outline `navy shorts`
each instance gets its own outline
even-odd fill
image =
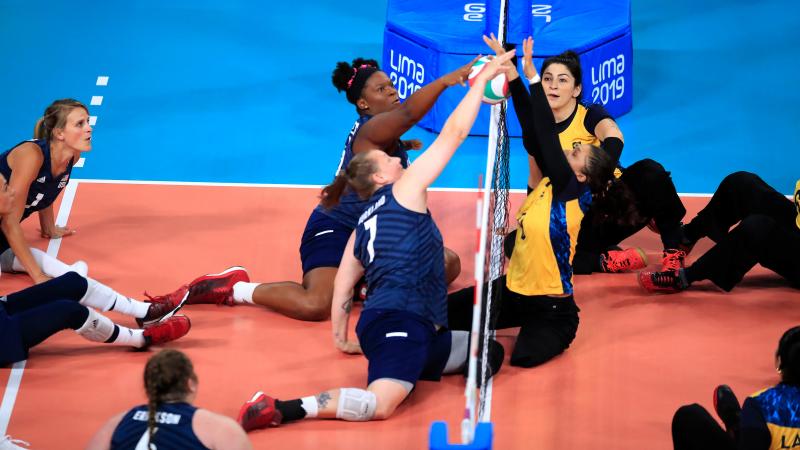
[[[11,363],[27,359],[28,353],[22,341],[22,336],[18,320],[12,316],[8,315],[3,305],[0,303],[0,366],[5,366]]]
[[[445,327],[437,331],[431,322],[414,313],[396,310],[364,309],[361,314],[356,330],[361,348],[368,361],[368,383],[383,378],[392,378],[415,384],[418,380],[439,381],[451,351],[451,333]]]
[[[332,218],[315,209],[310,215],[301,239],[300,252],[303,273],[304,275],[313,269],[321,267],[331,267],[338,268],[348,240],[353,230]]]

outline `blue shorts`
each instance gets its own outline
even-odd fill
[[[404,311],[379,309],[364,309],[361,314],[356,330],[360,345],[368,361],[368,383],[383,378],[392,378],[415,384],[418,380],[439,381],[451,351],[451,333],[445,327],[437,331],[431,322],[416,314]]]
[[[313,269],[321,267],[329,267],[338,268],[348,240],[353,230],[332,218],[315,209],[310,215],[301,239],[300,252],[303,273],[304,275]]]

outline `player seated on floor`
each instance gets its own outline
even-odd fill
[[[793,327],[785,332],[781,338],[775,356],[776,369],[780,375],[780,383],[755,393],[747,398],[742,407],[731,389],[725,385],[718,386],[714,393],[714,408],[726,427],[724,431],[704,408],[698,404],[684,405],[676,411],[671,424],[674,450],[712,449],[721,450],[756,450],[789,449],[800,447],[800,416],[798,408],[800,401],[800,327]]]
[[[330,389],[319,394],[282,402],[258,392],[240,408],[239,421],[246,430],[275,426],[285,422],[315,417],[356,421],[388,419],[409,394],[420,379],[437,381],[444,373],[462,372],[467,359],[469,332],[452,332],[448,329],[446,280],[442,237],[428,209],[427,189],[439,175],[468,134],[476,118],[486,83],[497,74],[507,70],[503,63],[513,56],[513,51],[486,64],[433,143],[408,169],[404,169],[399,159],[377,149],[356,155],[350,162],[345,173],[337,177],[336,183],[347,182],[368,204],[346,246],[336,277],[331,313],[334,343],[339,350],[349,353],[363,353],[369,362],[367,389],[357,388]],[[354,287],[363,274],[370,290],[356,328],[358,341],[348,340],[348,323]],[[502,363],[503,347],[494,341],[488,341],[489,365],[495,374]]]
[[[707,237],[717,243],[688,267],[680,266],[657,272],[640,272],[638,281],[648,292],[673,293],[687,289],[695,282],[708,279],[726,292],[730,291],[742,280],[746,273],[758,263],[782,276],[794,287],[800,288],[800,208],[798,203],[800,183],[795,187],[794,204],[755,174],[747,172],[736,172],[726,177],[719,186],[706,207],[702,209],[692,221],[683,227],[684,241],[681,246],[689,252],[700,238]]]
[[[190,284],[189,304],[215,302],[223,302],[230,305],[247,303],[259,305],[298,320],[325,320],[329,317],[335,275],[347,241],[366,203],[344,184],[333,184],[322,192],[320,204],[311,212],[301,239],[300,252],[303,274],[302,283],[290,281],[263,283],[249,283],[242,271],[230,276],[239,278],[240,283],[231,286],[232,294],[219,296],[195,295],[194,282]],[[408,166],[408,150],[421,148],[422,143],[417,140],[403,141],[400,137],[424,117],[444,90],[459,83],[469,75],[470,63],[433,81],[416,91],[401,103],[396,89],[388,75],[380,70],[376,61],[357,57],[351,64],[338,62],[331,78],[334,85],[356,109],[358,118],[348,133],[337,174],[344,170],[351,159],[359,153],[377,149],[399,158],[403,168]],[[454,251],[444,248],[447,282],[453,281],[460,272],[460,259]],[[342,199],[333,205],[328,200],[334,196]],[[330,191],[344,188],[344,193]],[[216,273],[212,278],[224,276]],[[202,276],[197,282],[206,281]]]
[[[177,339],[188,333],[190,326],[189,318],[174,314],[181,308],[186,297],[186,290],[167,296],[153,298],[150,304],[136,301],[120,295],[106,286],[83,277],[73,271],[23,290],[0,297],[0,366],[27,359],[29,350],[61,330],[72,329],[87,340],[141,348],[164,343]],[[96,310],[105,311],[112,310],[134,317],[142,329],[132,329],[116,324]],[[13,207],[15,193],[13,189],[8,189],[4,178],[0,175],[0,216]]]
[[[126,412],[118,414],[107,421],[93,437],[87,446],[87,450],[121,449],[162,449],[201,450],[205,449],[232,450],[246,450],[252,448],[243,429],[232,419],[205,409],[196,408],[193,404],[198,392],[198,379],[190,359],[179,350],[167,349],[149,358],[144,371],[144,383],[148,401],[147,405],[139,405]]]

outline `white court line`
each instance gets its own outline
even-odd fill
[[[98,76],[97,78],[96,85],[99,86],[106,86],[108,85],[109,77],[107,76]]]
[[[85,158],[79,158],[79,159],[73,166],[73,168],[79,168],[84,167],[85,163]]]
[[[19,389],[26,362],[24,360],[13,364],[9,378],[2,401],[0,405],[0,436],[6,436],[8,426]],[[66,187],[56,221],[57,225],[64,226],[66,225],[74,200],[78,184],[78,180],[72,180]],[[48,244],[47,253],[51,256],[56,257],[60,248],[61,239],[51,239]]]
[[[326,185],[304,184],[255,183],[215,182],[194,182],[172,181],[146,180],[128,180],[106,179],[80,179],[76,178],[74,180],[84,183],[103,184],[157,185],[182,186],[236,187],[278,188],[295,189],[320,189]],[[427,190],[437,192],[453,192],[476,193],[478,188],[454,188],[432,187]],[[682,197],[711,197],[713,193],[677,193]],[[510,189],[509,192],[514,193],[526,193],[526,189]],[[793,198],[790,194],[786,198]]]
[[[97,116],[89,116],[89,125],[91,126],[95,126],[97,121]]]
[[[91,97],[90,106],[98,106],[102,105],[103,100],[103,96],[93,96]]]

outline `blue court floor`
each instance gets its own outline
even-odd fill
[[[0,82],[5,106],[0,111],[0,134],[5,149],[30,136],[35,120],[54,98],[73,97],[88,103],[93,96],[103,96],[102,104],[90,108],[97,117],[94,148],[86,158],[86,166],[75,173],[76,178],[323,185],[331,179],[347,132],[355,117],[354,109],[330,84],[330,74],[336,62],[359,56],[380,57],[386,1],[346,2],[327,0],[287,2],[189,0],[79,3],[48,1],[0,0]],[[634,64],[634,108],[618,120],[626,138],[624,165],[645,157],[655,158],[671,170],[680,193],[711,193],[726,174],[739,169],[757,172],[782,192],[789,193],[799,175],[800,152],[793,143],[799,121],[797,75],[800,70],[800,30],[797,26],[800,5],[788,0],[754,2],[721,0],[659,2],[644,0],[633,2]],[[436,185],[440,187],[474,187],[485,166],[486,139],[475,137],[465,144]],[[518,141],[512,148],[512,185],[523,189],[527,165]],[[408,134],[429,144],[436,136],[417,128]],[[96,86],[97,76],[110,76],[108,86]]]

